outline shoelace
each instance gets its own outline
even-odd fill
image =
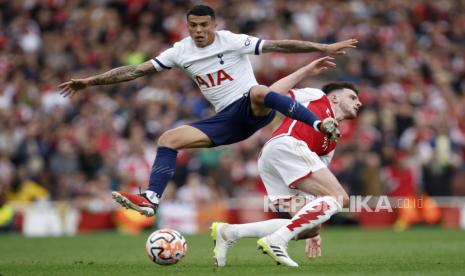
[[[233,246],[236,242],[236,240],[232,239],[230,240],[225,238],[225,235],[222,233],[218,234],[222,237],[220,238],[225,241],[227,247],[229,248]]]
[[[226,242],[226,246],[229,248],[235,245],[236,241],[231,240],[227,240]]]
[[[236,242],[236,240],[229,240],[225,238],[222,234],[220,234],[222,239],[224,240],[227,247],[229,248],[233,246]]]

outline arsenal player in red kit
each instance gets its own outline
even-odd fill
[[[321,256],[320,245],[319,226],[344,207],[348,206],[349,199],[347,194],[331,171],[327,168],[334,154],[338,137],[328,137],[323,135],[307,125],[290,118],[285,118],[264,147],[258,162],[260,175],[265,185],[269,200],[278,206],[290,201],[298,197],[304,198],[305,205],[296,212],[290,212],[292,219],[273,219],[254,223],[242,224],[212,223],[212,236],[215,242],[214,256],[219,266],[225,266],[227,251],[238,239],[246,237],[259,237],[258,247],[280,264],[295,267],[299,265],[289,257],[287,251],[288,242],[292,239],[307,238],[307,253],[310,257]],[[352,119],[356,117],[361,106],[357,90],[351,83],[329,83],[321,89],[310,88],[294,89],[291,88],[309,74],[309,64],[290,75],[280,80],[270,87],[276,91],[288,91],[289,95],[322,119],[333,118],[339,122],[346,119]]]

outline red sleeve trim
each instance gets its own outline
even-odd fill
[[[299,178],[293,181],[292,183],[288,184],[288,187],[291,188],[296,189],[293,186],[298,182],[306,178],[310,177],[313,172],[311,170],[310,172],[302,177]]]

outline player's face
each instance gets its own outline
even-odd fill
[[[207,46],[214,42],[214,38],[216,25],[216,21],[211,18],[211,16],[203,16],[189,15],[187,20],[189,33],[194,42],[197,47],[202,48]]]
[[[344,88],[339,94],[338,92],[339,104],[340,108],[344,115],[345,120],[346,119],[352,119],[356,118],[360,108],[361,108],[362,104],[359,99],[357,95],[354,91],[350,89]]]

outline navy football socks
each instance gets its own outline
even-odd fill
[[[267,107],[271,108],[278,111],[287,117],[303,122],[318,130],[317,126],[315,124],[322,120],[316,116],[316,115],[300,103],[289,97],[281,95],[275,92],[271,91],[265,96],[264,103]]]
[[[157,154],[151,171],[148,190],[148,193],[146,193],[147,198],[154,203],[158,203],[158,198],[160,198],[164,191],[168,183],[174,174],[176,165],[176,159],[178,151],[174,149],[160,146],[157,150]],[[157,199],[153,198],[154,194],[150,192],[154,192]]]

